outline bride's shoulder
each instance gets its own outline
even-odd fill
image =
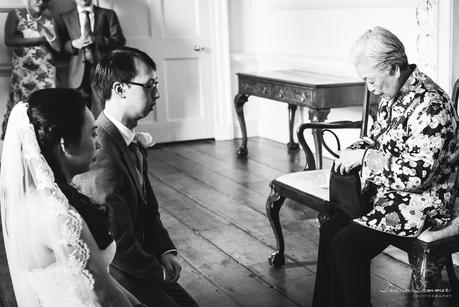
[[[50,196],[48,192],[44,191],[34,191],[33,193],[29,193],[26,197],[26,208],[27,214],[31,216],[31,221],[34,221],[44,229],[52,227],[56,227],[62,224],[72,225],[73,224],[80,224],[82,219],[79,213],[65,201],[59,202],[54,198]],[[74,222],[69,223],[70,220]]]

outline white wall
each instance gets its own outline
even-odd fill
[[[447,5],[451,0],[441,0],[441,8],[435,7],[428,19],[428,33],[435,41],[435,45],[425,46],[417,46],[417,38],[421,31],[417,24],[416,11],[417,5],[426,1],[419,0],[253,0],[229,0],[229,10],[232,80],[232,92],[237,93],[236,72],[244,72],[293,68],[357,77],[353,67],[348,61],[347,56],[352,43],[366,30],[377,25],[385,27],[397,35],[404,44],[410,62],[415,63],[421,60],[418,49],[428,49],[429,62],[434,62],[433,67],[424,67],[437,80],[437,73],[443,69],[448,77],[439,80],[448,92],[451,86],[449,50],[443,50],[448,54],[446,58],[437,51],[439,39],[449,38],[450,17],[442,18],[443,24],[439,23],[437,14],[448,15],[451,8]],[[288,139],[288,120],[287,105],[255,97],[251,97],[244,107],[249,136],[260,136],[287,143]],[[329,120],[361,118],[359,108],[333,109],[329,116]],[[303,115],[297,114],[296,125],[307,118],[307,111]],[[241,136],[239,125],[235,123],[235,134],[237,138]],[[441,46],[448,48],[449,40]]]
[[[452,57],[451,55],[452,78],[453,84],[459,77],[459,25],[459,1],[455,0],[457,1],[453,1],[451,12],[452,20],[453,21],[451,27],[452,29],[450,37],[451,43],[451,49]]]

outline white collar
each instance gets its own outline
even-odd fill
[[[104,113],[109,120],[113,123],[120,133],[124,140],[127,146],[129,146],[134,139],[135,137],[135,131],[128,128],[112,115],[105,109],[104,108]]]
[[[94,11],[94,6],[92,3],[90,6],[86,7],[83,8],[77,5],[78,14],[80,14],[84,11],[90,11],[88,12],[93,13]]]

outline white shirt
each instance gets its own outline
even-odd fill
[[[107,118],[113,123],[118,130],[121,135],[126,143],[127,147],[133,140],[134,142],[135,135],[135,131],[128,128],[112,115],[105,109],[104,108],[104,113]],[[165,252],[161,255],[164,255],[171,252],[177,253],[178,252],[176,249],[172,249]],[[167,279],[166,278],[166,271],[164,267],[163,268],[163,280]]]
[[[93,5],[86,7],[83,8],[79,6],[77,6],[78,16],[79,14],[80,29],[82,36],[84,32],[84,27],[86,16],[84,12],[85,11],[89,11],[90,22],[91,26],[91,30],[93,33],[94,29],[94,14]]]

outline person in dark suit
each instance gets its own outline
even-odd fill
[[[114,49],[124,46],[126,41],[124,36],[116,13],[112,10],[103,8],[93,5],[92,0],[74,0],[77,5],[73,9],[61,15],[65,30],[63,34],[64,48],[65,52],[70,54],[69,70],[68,75],[68,87],[78,89],[86,99],[88,106],[91,110],[96,118],[103,108],[103,103],[96,97],[94,97],[91,82],[91,78],[93,70],[97,63],[104,54]]]
[[[75,183],[80,186],[83,192],[102,204],[109,205],[111,218],[111,232],[117,242],[117,251],[110,270],[115,279],[142,302],[151,306],[197,306],[196,302],[177,282],[181,272],[181,267],[177,259],[177,251],[160,219],[158,203],[148,178],[147,153],[146,147],[152,144],[151,137],[134,131],[138,120],[146,117],[153,109],[159,96],[157,86],[156,65],[152,59],[143,52],[132,48],[123,48],[112,51],[101,59],[95,70],[94,79],[94,88],[105,102],[105,108],[97,120],[99,142],[101,147],[97,152],[95,161],[91,164],[89,172],[76,177]]]

